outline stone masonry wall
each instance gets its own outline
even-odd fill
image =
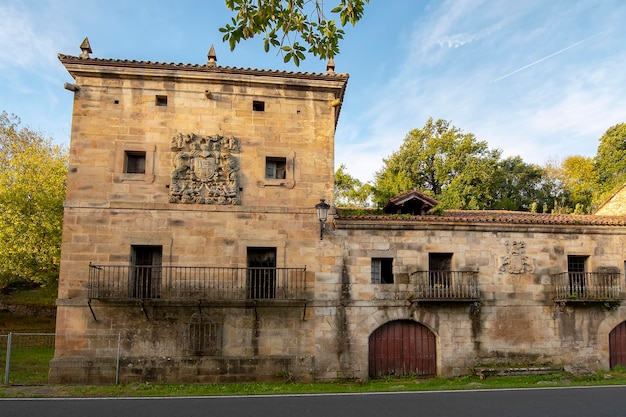
[[[626,187],[622,187],[606,202],[599,208],[595,214],[597,215],[620,216],[626,214]]]
[[[348,279],[348,296],[341,302],[328,302],[326,307],[317,311],[318,323],[324,323],[326,330],[318,327],[318,348],[316,352],[317,377],[335,378],[338,370],[345,370],[343,377],[367,378],[368,336],[379,327],[392,320],[410,319],[425,325],[435,334],[437,341],[437,367],[439,375],[456,375],[469,373],[473,367],[483,364],[522,365],[554,365],[575,364],[593,368],[608,368],[608,333],[626,318],[626,307],[606,308],[601,304],[555,304],[553,300],[555,288],[552,275],[567,271],[567,255],[588,255],[587,267],[590,272],[606,267],[621,269],[624,261],[624,231],[618,228],[589,229],[566,226],[558,227],[538,227],[491,225],[478,227],[465,225],[443,226],[430,226],[399,232],[382,227],[378,230],[333,230],[324,238],[343,248],[341,257]],[[467,270],[478,271],[481,299],[480,305],[457,303],[413,303],[402,289],[407,287],[400,284],[411,272],[428,269],[428,253],[452,253],[452,270]],[[393,258],[394,284],[371,284],[371,257]],[[509,255],[507,242],[524,242],[525,267],[512,274],[504,261]],[[328,348],[339,345],[345,354],[339,355]],[[336,270],[335,283],[341,282],[340,272]],[[346,312],[342,319],[338,320],[342,308]]]
[[[90,262],[97,265],[130,265],[133,246],[161,246],[164,266],[246,267],[248,248],[275,248],[277,268],[306,268],[307,298],[314,298],[316,273],[326,270],[331,260],[318,257],[319,225],[313,206],[323,198],[331,202],[334,174],[333,139],[338,107],[329,104],[341,95],[348,77],[285,76],[264,71],[193,71],[172,66],[166,69],[75,60],[65,64],[79,88],[75,94],[65,210],[58,301],[57,334],[85,337],[58,338],[52,375],[59,380],[73,379],[75,367],[84,373],[97,372],[90,367],[103,351],[90,347],[90,336],[122,333],[128,368],[135,367],[140,380],[160,379],[206,381],[206,370],[227,365],[247,372],[229,371],[221,378],[271,377],[272,373],[291,372],[282,365],[291,364],[300,378],[313,378],[314,312],[300,303],[257,308],[244,300],[232,305],[203,307],[221,325],[221,348],[219,356],[193,358],[180,347],[186,323],[199,306],[158,304],[142,308],[138,300],[130,305],[88,299],[88,275]],[[238,174],[238,203],[228,204],[173,203],[170,195],[177,162],[173,141],[180,135],[219,136],[236,140],[236,163],[230,166]],[[267,157],[285,160],[285,178],[266,178]],[[145,154],[145,173],[136,174],[125,171],[128,154]],[[169,360],[175,370],[166,375],[139,365],[149,360],[156,364]],[[241,359],[262,367],[255,371],[250,364],[237,368],[232,361]],[[199,364],[189,367],[188,362],[193,359]],[[197,377],[182,374],[189,371]]]

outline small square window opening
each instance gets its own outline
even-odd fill
[[[146,160],[146,153],[137,151],[125,151],[125,163],[124,172],[130,174],[145,174]]]
[[[164,95],[157,95],[155,101],[156,106],[167,106],[168,102],[168,97]]]
[[[268,179],[286,179],[286,158],[276,157],[266,157],[266,172],[265,177]]]
[[[253,111],[262,112],[265,110],[265,102],[261,101],[253,101]]]

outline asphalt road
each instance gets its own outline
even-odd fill
[[[423,392],[375,394],[227,397],[157,398],[65,399],[0,399],[0,416],[13,417],[31,416],[60,417],[86,416],[91,417],[159,417],[163,416],[186,417],[205,416],[296,417],[302,416],[343,417],[353,416],[364,417],[411,416],[498,417],[528,416],[537,417],[626,417],[626,385],[615,387],[557,388],[506,390]]]

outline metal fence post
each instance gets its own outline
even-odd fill
[[[5,364],[5,370],[4,385],[8,386],[9,385],[10,363],[11,352],[12,336],[12,332],[8,332],[7,343],[6,359]]]
[[[120,360],[121,340],[121,333],[118,333],[117,355],[116,360],[116,370],[115,385],[119,384],[120,366]]]

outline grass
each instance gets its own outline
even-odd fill
[[[48,285],[34,288],[25,286],[12,288],[8,294],[0,294],[0,302],[7,304],[17,304],[37,306],[54,306],[56,302],[58,288],[56,284],[54,285]]]
[[[55,317],[38,317],[18,315],[7,311],[0,310],[0,334],[6,334],[9,332],[34,332],[53,333],[55,330]]]
[[[49,362],[54,357],[54,347],[47,348],[34,348],[12,349],[10,373],[10,384],[21,385],[43,384],[47,383]],[[6,355],[6,348],[0,350],[0,369],[4,370]]]
[[[35,312],[42,307],[50,307],[55,305],[57,294],[57,286],[53,285],[33,288],[25,285],[21,286],[13,286],[8,292],[6,288],[4,293],[0,293],[0,303],[7,305],[18,305],[23,306],[25,310],[30,310]],[[30,315],[25,315],[13,313],[7,310],[0,309],[0,335],[10,332],[40,332],[47,333],[55,331],[55,317],[42,317]]]
[[[467,376],[452,378],[433,378],[427,379],[405,378],[393,378],[364,381],[354,381],[299,383],[290,382],[268,383],[192,384],[163,384],[149,383],[100,386],[87,385],[83,386],[44,386],[32,387],[22,386],[0,387],[0,397],[143,397],[210,396],[263,395],[296,394],[385,392],[455,390],[556,387],[577,386],[626,385],[626,369],[617,368],[611,371],[599,371],[590,375],[578,376],[562,372],[558,372],[546,375],[494,377],[483,379]]]

